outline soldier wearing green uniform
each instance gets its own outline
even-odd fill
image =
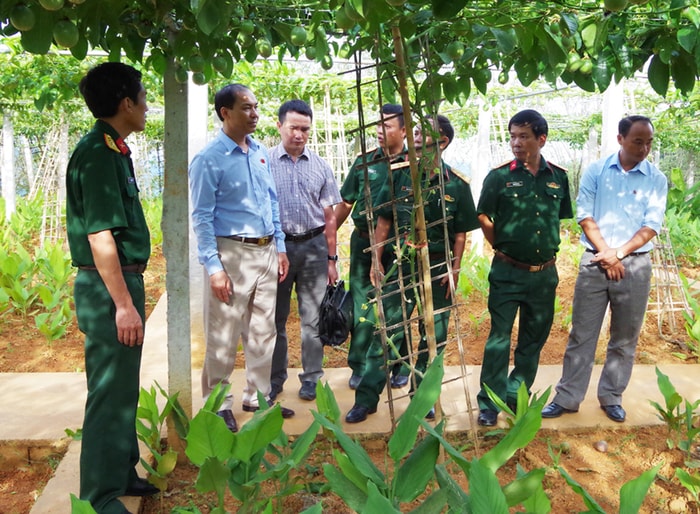
[[[405,160],[404,145],[405,130],[401,105],[385,104],[382,108],[382,120],[378,127],[378,148],[358,157],[355,161],[342,186],[340,191],[343,202],[336,206],[335,211],[338,228],[351,213],[354,226],[350,242],[350,265],[349,276],[350,290],[353,300],[353,324],[347,362],[352,371],[349,385],[353,390],[357,387],[364,372],[366,356],[373,333],[375,318],[373,308],[369,301],[373,288],[369,278],[371,262],[371,253],[367,250],[370,246],[368,221],[365,211],[367,207],[365,195],[365,176],[368,180],[372,206],[378,205],[377,199],[382,189],[387,186],[389,163],[395,161]]]
[[[150,254],[150,238],[140,201],[129,149],[124,140],[131,133],[145,129],[146,94],[141,82],[141,73],[130,66],[119,63],[105,63],[90,70],[80,83],[80,90],[88,107],[97,120],[92,130],[80,140],[69,161],[66,180],[67,194],[66,218],[68,239],[73,265],[78,267],[74,290],[74,296],[79,327],[85,335],[85,364],[88,391],[83,425],[80,464],[80,498],[89,501],[98,514],[122,514],[128,512],[118,497],[156,494],[158,490],[136,474],[135,466],[140,461],[135,424],[140,385],[139,376],[145,321],[145,294],[143,276]]]
[[[466,239],[466,233],[479,227],[472,195],[468,182],[440,159],[431,134],[423,134],[417,129],[415,137],[416,152],[422,153],[419,168],[426,173],[423,195],[425,199],[424,207],[431,271],[433,307],[437,311],[446,309],[435,315],[435,335],[439,353],[443,351],[447,336],[452,298],[446,261],[445,230],[448,240],[454,284],[456,288]],[[415,212],[412,179],[408,163],[392,164],[392,184],[398,239],[388,251],[381,247],[376,250],[381,258],[378,270],[370,269],[370,277],[383,276],[387,260],[382,257],[396,258],[397,264],[389,269],[382,303],[386,326],[391,327],[403,322],[404,306],[407,318],[411,316],[420,294],[418,290],[419,273],[412,233]],[[363,378],[356,391],[355,404],[345,417],[348,423],[364,422],[368,414],[375,413],[380,394],[386,384],[385,355],[380,335],[375,335],[367,355],[367,366]],[[389,205],[379,209],[375,235],[377,244],[386,241],[391,231],[394,209]],[[415,367],[419,371],[414,378],[415,386],[419,385],[428,363],[427,343],[423,322],[419,323],[419,331],[421,335]],[[438,143],[443,151],[454,138],[454,130],[446,117],[438,115],[434,130],[440,134]],[[406,358],[409,352],[403,328],[389,330],[387,334],[398,352],[393,354],[394,359]],[[387,189],[379,199],[380,205],[390,201],[393,194]],[[399,290],[399,265],[405,295],[391,293]],[[435,417],[432,408],[426,417]]]
[[[480,409],[478,424],[491,427],[497,423],[498,410],[482,386],[487,385],[514,410],[517,401],[517,392],[522,382],[530,390],[538,368],[540,352],[549,334],[554,315],[554,306],[558,276],[555,263],[560,241],[560,219],[573,217],[567,174],[564,169],[546,161],[540,154],[547,138],[548,128],[546,120],[536,111],[526,109],[516,114],[509,122],[510,143],[515,159],[490,171],[484,182],[477,210],[484,235],[495,251],[489,278],[490,288],[488,306],[491,319],[491,330],[485,346],[480,381],[482,388],[477,396]],[[514,354],[514,368],[508,376],[511,335],[515,317],[520,310],[518,339]]]

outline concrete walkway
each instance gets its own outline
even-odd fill
[[[0,381],[0,441],[15,441],[20,453],[27,456],[27,448],[42,447],[66,436],[65,429],[75,430],[81,426],[86,393],[84,373],[1,373]],[[476,397],[480,366],[468,366],[465,378],[458,367],[446,367],[442,401],[448,431],[468,430],[477,413],[468,411],[466,399],[468,392],[473,409],[477,409]],[[70,512],[69,493],[78,493],[80,443],[72,442],[54,477],[49,483],[30,514],[63,514]],[[167,360],[166,304],[164,296],[154,310],[147,323],[141,378],[142,386],[148,388],[156,381],[167,390],[167,371],[164,366]],[[628,415],[625,426],[661,424],[649,400],[663,404],[663,399],[658,389],[653,365],[636,365],[623,403]],[[586,399],[579,412],[543,422],[543,428],[566,430],[588,427],[622,427],[607,418],[597,404],[595,390],[602,366],[596,366]],[[295,378],[299,370],[290,369],[287,390],[278,397],[281,404],[296,410],[296,417],[284,421],[284,429],[290,435],[301,434],[313,420],[309,410],[315,408],[315,403],[302,401],[297,397],[298,385]],[[697,379],[700,373],[700,365],[671,364],[658,366],[669,377],[680,394],[691,401],[700,397]],[[353,406],[355,394],[346,387],[351,372],[348,368],[327,369],[323,380],[330,384],[343,415]],[[365,423],[343,426],[348,434],[390,433],[391,425],[385,391],[377,414],[371,415]],[[561,372],[561,366],[541,366],[532,391],[540,393],[557,382]],[[239,397],[234,406],[234,414],[239,423],[245,423],[253,414],[241,411],[240,396],[244,382],[243,370],[236,370],[232,378],[232,391]],[[192,370],[194,413],[201,408],[200,370]],[[394,392],[396,417],[401,416],[408,399],[396,397],[406,393],[408,389]],[[128,497],[124,502],[132,513],[138,512],[140,500]],[[501,417],[499,424],[507,426]],[[2,455],[4,461],[12,456]]]

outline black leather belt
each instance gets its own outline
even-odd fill
[[[309,240],[315,237],[324,232],[325,228],[325,225],[318,227],[304,233],[298,234],[291,234],[285,233],[285,242],[300,242]]]
[[[258,238],[256,237],[243,237],[235,235],[229,236],[221,236],[228,239],[245,243],[252,244],[259,246],[266,246],[274,239],[274,235],[271,235]]]
[[[534,265],[526,263],[521,262],[514,259],[500,251],[497,250],[495,253],[495,257],[502,261],[506,262],[519,269],[525,270],[531,272],[539,272],[556,265],[556,261],[556,257],[555,257],[548,261],[540,264]]]
[[[131,273],[136,273],[143,274],[147,268],[147,264],[129,264],[127,265],[122,265],[121,268],[122,272]],[[78,269],[84,270],[97,271],[97,266],[89,266],[78,266]]]
[[[358,229],[355,229],[358,234],[359,237],[365,239],[369,239],[369,233],[365,231],[362,231]]]

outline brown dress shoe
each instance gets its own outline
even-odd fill
[[[223,418],[227,426],[231,432],[235,433],[239,430],[235,419],[231,410],[227,409],[223,410],[217,412],[217,415]]]

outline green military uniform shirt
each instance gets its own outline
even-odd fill
[[[560,242],[560,219],[571,218],[573,214],[571,203],[568,178],[565,169],[547,162],[542,156],[537,176],[532,175],[519,160],[512,160],[490,171],[483,183],[482,191],[477,210],[478,214],[486,214],[494,222],[494,248],[519,261],[530,264],[541,264],[554,258],[558,250]]]
[[[114,128],[106,122],[98,120],[91,131],[80,140],[69,162],[67,172],[67,234],[74,266],[95,266],[87,235],[105,230],[111,230],[115,240],[121,264],[146,264],[150,255],[150,236],[140,201],[129,150]]]
[[[355,227],[362,232],[368,232],[368,225],[366,213],[365,188],[365,178],[364,167],[367,166],[367,174],[373,206],[379,205],[376,201],[380,193],[385,187],[388,181],[388,160],[380,147],[356,158],[340,190],[342,199],[347,203],[354,204],[351,215]]]
[[[442,161],[441,166],[444,185],[444,201],[445,213],[443,214],[442,200],[439,189],[423,190],[425,200],[424,212],[427,225],[445,218],[450,249],[454,246],[455,233],[468,232],[479,228],[474,202],[469,184],[448,165]],[[394,198],[397,200],[396,205],[397,225],[402,236],[410,236],[414,220],[414,199],[411,175],[408,163],[392,164]],[[445,255],[445,230],[443,223],[427,227],[429,253]],[[390,205],[380,209],[378,214],[387,219],[393,219],[393,211]],[[425,189],[431,188],[438,185],[440,176],[436,175],[430,178],[429,184],[424,185]],[[391,201],[387,187],[378,200],[380,204]]]

